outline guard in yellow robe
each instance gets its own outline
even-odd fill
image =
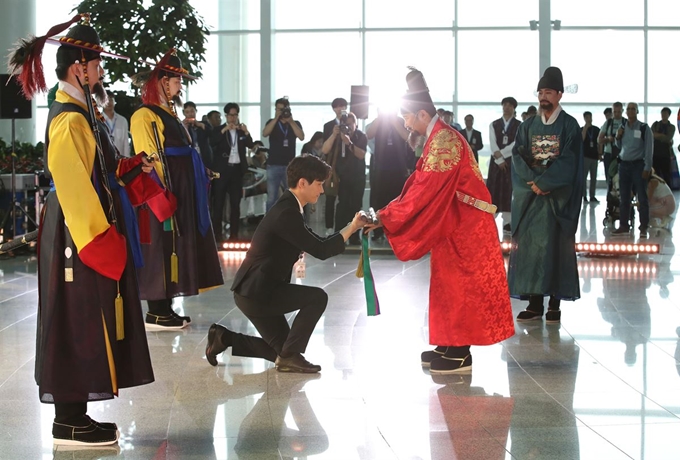
[[[143,106],[133,114],[130,125],[135,152],[158,153],[165,157],[165,161],[157,161],[154,176],[168,188],[177,201],[177,209],[172,217],[164,221],[144,206],[138,210],[144,265],[138,272],[141,298],[148,301],[149,310],[146,316],[146,330],[174,330],[186,327],[191,321],[190,317],[178,315],[172,308],[172,298],[180,296],[194,296],[205,290],[222,285],[223,279],[208,207],[208,174],[199,154],[191,145],[190,135],[177,117],[174,100],[180,94],[183,78],[194,78],[184,69],[174,49],[170,49],[149,74],[137,80],[142,86]]]
[[[83,15],[84,22],[71,28],[67,35],[58,40],[51,39],[82,18],[80,14],[71,21],[54,27],[45,36],[23,41],[10,57],[10,72],[16,75],[27,98],[47,89],[40,61],[44,43],[58,43],[56,75],[59,81],[56,99],[50,109],[45,143],[47,172],[53,184],[42,212],[38,242],[39,299],[35,375],[41,402],[55,404],[55,417],[52,431],[55,444],[66,445],[97,446],[117,443],[119,434],[116,424],[95,422],[87,414],[87,402],[112,399],[120,389],[151,383],[154,379],[145,332],[134,264],[141,262],[132,201],[158,195],[163,191],[144,172],[151,172],[152,165],[140,156],[128,159],[118,159],[102,121],[91,122],[90,111],[96,112],[96,106],[87,100],[89,92],[100,93],[104,90],[98,82],[103,73],[100,54],[118,57],[102,50],[97,32],[89,25],[89,16]],[[93,126],[101,132],[99,150]],[[107,171],[108,188],[102,171]]]

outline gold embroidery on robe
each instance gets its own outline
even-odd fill
[[[474,173],[475,177],[477,177],[480,181],[484,182],[483,176],[482,175],[478,164],[474,157],[474,156],[470,150],[469,155],[471,167]]]
[[[435,135],[431,142],[428,154],[424,161],[423,172],[445,172],[451,170],[460,160],[461,155],[460,153],[463,147],[462,143],[455,133],[447,129],[441,129]]]

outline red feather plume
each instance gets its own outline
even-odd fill
[[[159,79],[158,77],[163,68],[169,64],[170,57],[177,52],[175,48],[171,48],[156,65],[149,75],[141,90],[141,95],[143,104],[148,105],[161,105],[161,100],[157,85]]]
[[[53,26],[44,36],[38,37],[33,36],[26,39],[20,39],[16,47],[10,51],[8,62],[8,69],[10,74],[16,76],[25,97],[30,100],[38,92],[43,92],[47,91],[47,87],[42,64],[42,53],[47,39],[62,32],[74,23],[81,19],[80,13],[67,22]]]

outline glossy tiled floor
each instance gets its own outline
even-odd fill
[[[374,256],[373,263],[383,314],[377,317],[366,317],[362,284],[354,275],[358,256],[344,255],[324,262],[309,260],[305,284],[325,287],[330,296],[330,305],[317,327],[307,352],[309,360],[324,366],[321,375],[309,376],[278,374],[268,363],[224,355],[216,369],[203,358],[208,326],[217,321],[237,331],[254,333],[225,287],[175,304],[195,320],[185,332],[148,334],[156,378],[152,385],[122,391],[119,399],[89,405],[93,418],[118,422],[123,434],[118,449],[53,452],[51,434],[53,407],[39,404],[33,377],[37,290],[34,257],[24,256],[0,262],[0,459],[84,459],[101,458],[154,459],[419,459],[680,459],[680,342],[675,330],[680,324],[680,287],[673,281],[680,268],[669,231],[651,238],[662,244],[662,255],[615,258],[580,258],[582,299],[564,305],[562,325],[517,324],[517,334],[500,345],[473,348],[475,362],[472,376],[433,377],[420,368],[419,353],[427,348],[428,259],[403,264],[391,256]],[[582,240],[603,241],[604,205],[585,207],[580,234]],[[241,258],[221,252],[227,286],[233,276]],[[525,307],[520,302],[512,302],[515,313]]]

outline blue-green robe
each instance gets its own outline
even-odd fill
[[[559,299],[574,300],[580,298],[580,292],[575,247],[575,237],[582,199],[583,163],[581,130],[576,120],[562,110],[552,125],[544,124],[540,115],[530,118],[519,127],[513,154],[512,183],[513,187],[512,214],[512,249],[510,255],[508,278],[510,295],[515,298],[526,299],[531,295],[554,296]],[[536,195],[527,182],[533,182],[540,190],[551,193],[545,195]]]

